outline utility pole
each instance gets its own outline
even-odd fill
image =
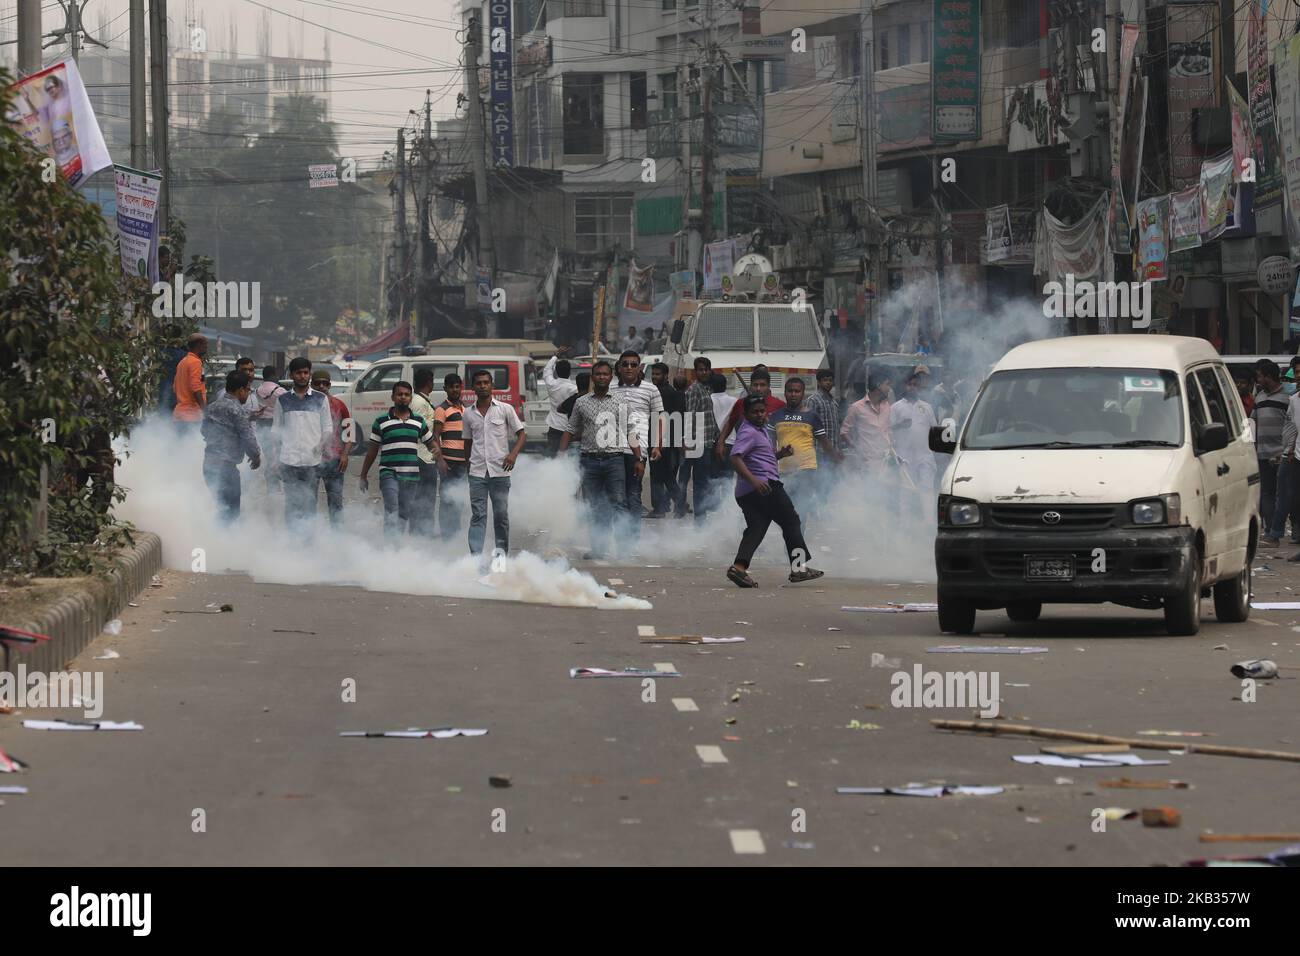
[[[18,67],[20,75],[28,75],[40,71],[42,64],[42,15],[41,10],[42,0],[18,0],[17,14],[18,18]]]
[[[60,0],[60,5],[65,9],[65,22],[64,27],[51,33],[51,44],[65,42],[70,43],[70,52],[74,62],[78,62],[83,40],[107,50],[107,45],[88,35],[83,35],[81,16],[82,10],[89,1],[67,0],[66,3]]]
[[[143,0],[130,0],[129,16],[130,46],[129,62],[130,74],[130,122],[131,164],[135,169],[144,170],[147,164],[146,102],[145,4]]]
[[[930,329],[931,336],[942,331],[943,324],[942,309],[942,294],[945,266],[944,239],[944,215],[941,200],[941,188],[940,157],[936,154],[932,156],[933,162],[932,187],[932,198],[934,209],[935,254],[936,259],[935,274],[936,283],[933,322]]]
[[[416,298],[417,332],[424,336],[432,336],[432,318],[426,306],[426,287],[429,269],[429,242],[428,233],[430,213],[430,199],[432,190],[431,121],[431,90],[426,90],[423,134],[420,145],[421,167],[421,180],[417,205],[418,227],[417,234],[418,250],[418,276],[416,284]]]
[[[705,42],[705,52],[701,74],[702,133],[701,138],[701,247],[707,245],[712,237],[713,202],[712,165],[714,147],[712,121],[712,92],[714,73],[714,29],[712,0],[707,0],[705,10],[706,31]]]
[[[489,288],[495,277],[495,255],[489,216],[487,171],[485,161],[485,139],[481,98],[478,79],[478,66],[481,44],[479,16],[475,15],[470,18],[467,31],[466,76],[471,158],[475,182],[475,208],[478,237],[478,254],[476,258],[475,285],[477,289],[477,266],[486,263],[489,275]],[[495,337],[496,317],[490,317],[487,322],[488,337]]]
[[[155,165],[162,173],[158,213],[160,234],[169,234],[170,201],[170,172],[168,163],[167,40],[166,0],[151,0],[149,9],[150,23],[151,90],[152,98],[153,130],[153,149]],[[177,273],[182,271],[184,264],[175,260],[172,266]]]
[[[869,353],[871,330],[875,325],[884,289],[886,252],[884,226],[877,205],[878,196],[877,143],[874,79],[874,0],[862,0],[862,17],[860,69],[862,74],[861,91],[863,179],[865,216],[867,227],[868,260],[865,265],[863,279],[870,287],[871,294],[865,297],[864,349]]]
[[[407,237],[406,198],[406,164],[405,129],[398,129],[395,158],[395,168],[397,177],[396,230],[394,255],[397,268],[394,271],[397,294],[396,317],[401,321],[407,321],[406,299],[407,267],[409,260]]]

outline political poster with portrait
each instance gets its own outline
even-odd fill
[[[654,310],[654,265],[640,269],[633,259],[629,269],[628,282],[623,309],[641,312],[650,312]]]
[[[1170,197],[1166,195],[1142,200],[1137,204],[1137,215],[1139,241],[1140,279],[1144,281],[1164,281],[1167,277],[1166,265],[1168,256],[1167,228],[1169,220]]]
[[[67,59],[18,81],[6,90],[5,119],[39,151],[55,161],[63,178],[75,187],[100,170],[113,164],[88,98],[75,61]]]

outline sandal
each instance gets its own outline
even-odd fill
[[[727,570],[727,578],[741,588],[755,588],[758,586],[756,581],[749,575],[747,571],[738,569],[733,566]]]
[[[792,572],[789,576],[790,583],[799,583],[814,580],[823,576],[825,572],[811,568],[806,568],[805,570],[797,572]]]

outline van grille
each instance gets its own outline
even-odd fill
[[[1038,505],[1016,504],[1012,505],[992,505],[988,507],[988,516],[991,524],[999,527],[1022,530],[1059,531],[1082,531],[1104,529],[1114,525],[1117,517],[1117,508],[1113,505]],[[1044,515],[1059,514],[1059,521],[1045,520]]]

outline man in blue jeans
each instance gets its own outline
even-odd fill
[[[495,543],[494,556],[505,556],[509,549],[508,499],[510,488],[510,474],[525,444],[526,436],[524,425],[513,407],[493,398],[493,377],[490,371],[482,369],[474,373],[472,384],[476,397],[475,404],[464,409],[463,420],[466,437],[470,442],[469,473],[468,477],[471,509],[471,519],[468,534],[469,549],[472,554],[481,554],[485,542],[488,501],[491,500]]]
[[[580,461],[584,499],[593,512],[590,524],[591,551],[583,555],[586,560],[606,558],[606,543],[616,524],[625,524],[627,520],[627,502],[624,463],[624,454],[629,447],[639,456],[638,430],[621,395],[609,391],[614,372],[608,360],[598,360],[591,368],[591,392],[578,398],[569,417],[566,431],[560,440],[559,452],[563,456],[573,438],[579,439],[581,452]]]
[[[351,433],[351,419],[346,404],[331,394],[331,378],[328,369],[317,369],[312,372],[312,389],[326,395],[330,409],[333,426],[322,454],[322,459],[319,469],[320,480],[324,483],[331,527],[336,528],[340,527],[343,502],[344,480],[353,443]]]
[[[261,464],[261,451],[245,406],[250,394],[249,377],[242,371],[232,371],[226,375],[225,391],[205,407],[201,431],[206,444],[203,471],[206,483],[216,497],[221,520],[227,522],[239,518],[241,503],[241,480],[237,466],[248,456],[255,471]]]
[[[293,389],[278,395],[273,402],[273,430],[279,441],[278,456],[284,486],[286,526],[291,530],[310,530],[316,509],[319,467],[323,459],[323,452],[333,430],[333,422],[327,395],[311,389],[311,361],[300,356],[291,361],[289,369],[293,382]]]
[[[363,491],[368,491],[368,473],[376,457],[380,458],[380,488],[384,504],[384,536],[387,543],[395,544],[409,525],[414,525],[421,477],[420,460],[416,450],[422,444],[433,450],[435,443],[432,427],[420,417],[411,412],[412,385],[403,381],[395,384],[392,390],[393,404],[389,412],[378,417],[372,425],[370,444],[360,472],[360,484]]]

